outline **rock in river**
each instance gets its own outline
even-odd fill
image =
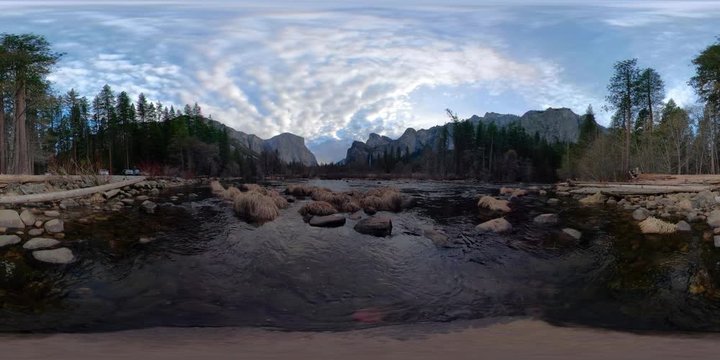
[[[645,220],[639,223],[640,228],[642,233],[647,234],[665,234],[672,233],[676,232],[677,228],[676,224],[669,223],[654,217],[650,217]]]
[[[547,224],[556,224],[558,221],[558,215],[556,214],[549,213],[547,214],[541,214],[534,218],[533,223],[546,225]]]
[[[484,232],[491,232],[500,233],[512,230],[512,226],[506,219],[502,218],[497,218],[492,220],[487,221],[476,226],[476,230]]]
[[[20,242],[21,240],[19,236],[15,235],[0,235],[0,248],[6,246],[10,245],[14,245]]]
[[[690,232],[692,229],[689,223],[685,221],[681,220],[676,225],[676,227],[677,231],[686,232]]]
[[[569,228],[564,228],[562,231],[566,234],[575,239],[575,240],[579,240],[582,236],[582,233],[579,231],[575,229]]]
[[[53,219],[48,221],[44,224],[45,231],[52,234],[55,233],[59,233],[64,231],[64,224],[62,220],[57,219]]]
[[[65,247],[51,250],[43,250],[33,251],[32,255],[36,260],[48,263],[57,264],[67,264],[73,262],[75,258],[71,250]]]
[[[650,211],[646,209],[641,207],[633,211],[632,216],[634,220],[638,221],[642,221],[646,219],[650,216]]]
[[[145,212],[149,214],[154,214],[157,207],[157,204],[149,200],[145,200],[141,205],[141,209]]]
[[[345,215],[337,214],[331,214],[333,215],[321,216],[313,216],[309,221],[309,225],[317,227],[339,227],[345,225],[346,221]]]
[[[26,226],[31,226],[35,223],[36,219],[34,214],[30,211],[26,209],[20,213],[20,217],[23,222]]]
[[[720,227],[720,210],[713,210],[708,214],[707,218],[707,222],[709,226],[715,228]]]
[[[381,237],[388,236],[392,233],[392,222],[390,218],[383,216],[374,216],[359,221],[354,228],[359,233]]]
[[[23,246],[24,249],[31,250],[44,249],[56,246],[61,242],[55,239],[45,238],[34,238],[27,241]]]
[[[424,236],[432,241],[436,246],[441,247],[445,247],[450,245],[448,236],[440,231],[433,229],[426,229],[423,233]]]
[[[0,210],[0,227],[18,229],[25,229],[25,224],[21,218],[15,210]]]

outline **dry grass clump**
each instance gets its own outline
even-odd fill
[[[528,191],[524,189],[514,188],[505,187],[501,187],[500,190],[500,195],[508,195],[511,197],[518,197],[527,195]]]
[[[244,192],[254,191],[259,193],[264,194],[266,193],[266,189],[259,185],[258,184],[244,183],[239,186],[240,190]]]
[[[249,222],[262,224],[273,220],[279,216],[279,209],[276,205],[271,196],[267,196],[255,191],[250,191],[246,192],[241,192],[234,197],[234,209],[237,215]]]
[[[360,206],[364,209],[372,208],[378,211],[389,211],[398,212],[402,210],[403,197],[397,189],[386,187],[381,188],[371,189],[360,199]]]
[[[274,190],[267,190],[265,196],[266,196],[272,199],[272,200],[279,209],[284,209],[290,206],[287,200],[276,191]]]
[[[647,234],[667,234],[676,232],[677,228],[676,224],[669,223],[654,217],[650,217],[645,220],[639,223],[640,228],[642,233]]]
[[[210,187],[213,194],[216,195],[220,195],[224,193],[225,189],[220,182],[215,180],[210,183]]]
[[[298,211],[302,216],[306,216],[310,215],[315,216],[323,216],[330,215],[334,214],[338,212],[330,203],[322,201],[313,201],[306,204]]]
[[[331,202],[337,194],[332,192],[331,190],[324,188],[314,188],[311,194],[311,198],[316,201],[320,201]]]
[[[221,197],[226,200],[234,200],[237,195],[242,194],[241,190],[233,186],[229,186],[222,194]]]
[[[583,205],[588,205],[601,204],[605,202],[606,200],[604,196],[599,192],[598,192],[594,194],[583,198],[579,200],[579,203]]]
[[[491,210],[491,211],[510,212],[511,210],[509,206],[509,201],[505,200],[496,199],[490,196],[482,196],[479,200],[477,204],[478,207],[485,208]]]
[[[314,187],[310,187],[305,185],[297,184],[290,184],[285,191],[286,194],[295,196],[300,197],[304,197],[311,196],[312,192],[316,189]]]

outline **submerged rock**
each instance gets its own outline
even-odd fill
[[[27,241],[23,246],[24,249],[29,250],[44,249],[53,247],[61,243],[57,239],[43,238],[34,238]]]
[[[25,229],[25,224],[22,220],[18,213],[14,210],[0,210],[0,227],[18,229]]]
[[[382,237],[391,235],[392,229],[392,222],[389,217],[381,216],[373,216],[359,221],[354,228],[358,233]]]
[[[37,260],[43,262],[55,264],[65,264],[72,263],[75,259],[73,254],[71,250],[63,247],[63,248],[54,249],[50,250],[41,250],[33,251],[32,256]]]
[[[499,233],[506,232],[512,230],[512,226],[506,219],[502,218],[496,218],[477,225],[475,229],[482,232],[492,232]]]
[[[317,227],[337,227],[344,226],[346,222],[346,217],[340,214],[331,214],[333,215],[319,216],[313,216],[309,221],[309,225]]]
[[[21,241],[20,237],[16,235],[0,235],[0,248],[3,247],[20,243]]]
[[[534,218],[533,222],[537,224],[555,224],[559,221],[558,216],[557,214],[547,213],[549,214],[543,214],[539,215]]]

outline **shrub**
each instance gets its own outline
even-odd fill
[[[249,191],[247,192],[237,194],[234,199],[234,209],[237,215],[249,222],[262,224],[273,220],[279,216],[279,210],[272,198],[270,197],[254,191]]]

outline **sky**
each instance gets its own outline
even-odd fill
[[[586,6],[574,1],[365,0],[333,1],[128,0],[124,1],[21,1],[0,1],[0,33],[39,33],[48,39],[55,50],[65,53],[50,77],[58,93],[72,88],[92,99],[106,83],[117,92],[125,90],[135,99],[141,91],[151,100],[180,106],[197,102],[205,113],[235,129],[267,138],[288,131],[303,137],[320,162],[340,161],[353,140],[365,141],[371,132],[398,138],[407,127],[426,128],[447,122],[447,107],[463,118],[490,112],[517,114],[554,107],[567,107],[580,114],[591,104],[602,124],[608,124],[612,112],[604,110],[607,84],[615,61],[636,57],[640,66],[655,68],[665,80],[667,97],[685,107],[698,101],[687,83],[694,71],[690,60],[720,37],[720,1],[595,1]]]

